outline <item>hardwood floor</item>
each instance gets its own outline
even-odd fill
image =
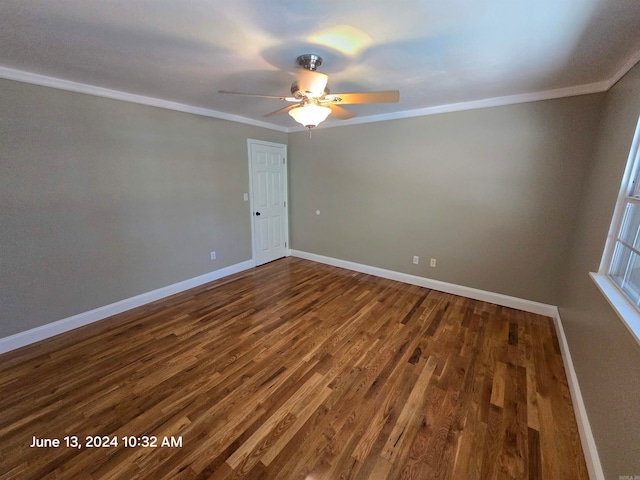
[[[235,479],[563,479],[588,479],[553,322],[549,318],[289,257],[1,356],[0,359],[0,478]],[[30,447],[34,437],[60,440],[61,446]],[[109,441],[109,446],[87,448],[87,435],[97,445]],[[66,446],[76,435],[80,447]]]

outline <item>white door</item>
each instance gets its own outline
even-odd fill
[[[260,265],[282,257],[286,256],[288,237],[287,186],[286,163],[286,145],[277,144],[255,140],[248,140],[250,171],[253,249],[253,255],[256,265]]]

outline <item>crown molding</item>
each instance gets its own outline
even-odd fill
[[[245,117],[180,103],[157,98],[108,89],[88,84],[81,83],[0,66],[0,78],[68,91],[112,99],[171,110],[213,118],[237,122],[287,133],[288,129],[271,123],[260,121]]]
[[[319,125],[314,129],[320,129],[377,122],[439,114],[509,105],[581,95],[606,92],[613,86],[640,61],[640,48],[630,56],[610,78],[599,82],[550,90],[470,101],[436,106],[390,113],[349,119],[336,122],[330,121]],[[289,133],[307,131],[303,126],[297,126],[288,129]]]
[[[639,49],[627,59],[615,73],[609,78],[608,82],[609,84],[607,89],[611,88],[614,85],[640,61],[640,49]]]
[[[593,83],[550,90],[441,105],[423,108],[337,121],[329,121],[321,124],[314,129],[321,129],[409,118],[523,103],[589,94],[606,92],[640,61],[640,49],[628,58],[612,76],[605,80]],[[285,127],[241,116],[161,99],[123,92],[5,67],[0,66],[0,78],[80,93],[124,101],[219,119],[237,122],[286,133],[306,131],[306,128],[301,126]]]
[[[507,96],[489,98],[485,99],[436,106],[377,115],[349,119],[338,122],[325,122],[314,128],[316,129],[329,128],[367,123],[378,122],[431,115],[478,109],[538,101],[603,92],[609,89],[610,80],[595,83],[552,90]],[[305,127],[294,127],[289,131],[306,131]]]

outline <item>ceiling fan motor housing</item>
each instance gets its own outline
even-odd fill
[[[319,98],[328,93],[326,87],[328,80],[328,76],[319,72],[301,69],[297,73],[297,80],[292,84],[291,89],[292,94],[298,99],[298,96],[303,97]]]
[[[294,81],[291,85],[291,89],[292,96],[298,99],[302,99],[306,97],[316,97],[318,98],[329,94],[330,92],[329,88],[324,88],[321,94],[318,94],[317,90],[313,91],[301,89],[297,81]]]

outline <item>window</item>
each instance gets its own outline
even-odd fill
[[[607,299],[634,335],[640,342],[640,120],[636,130],[620,190],[603,256],[598,273],[591,276]]]
[[[608,275],[636,307],[640,306],[640,199],[635,195],[626,198],[621,225],[618,231],[611,263],[609,268]]]

